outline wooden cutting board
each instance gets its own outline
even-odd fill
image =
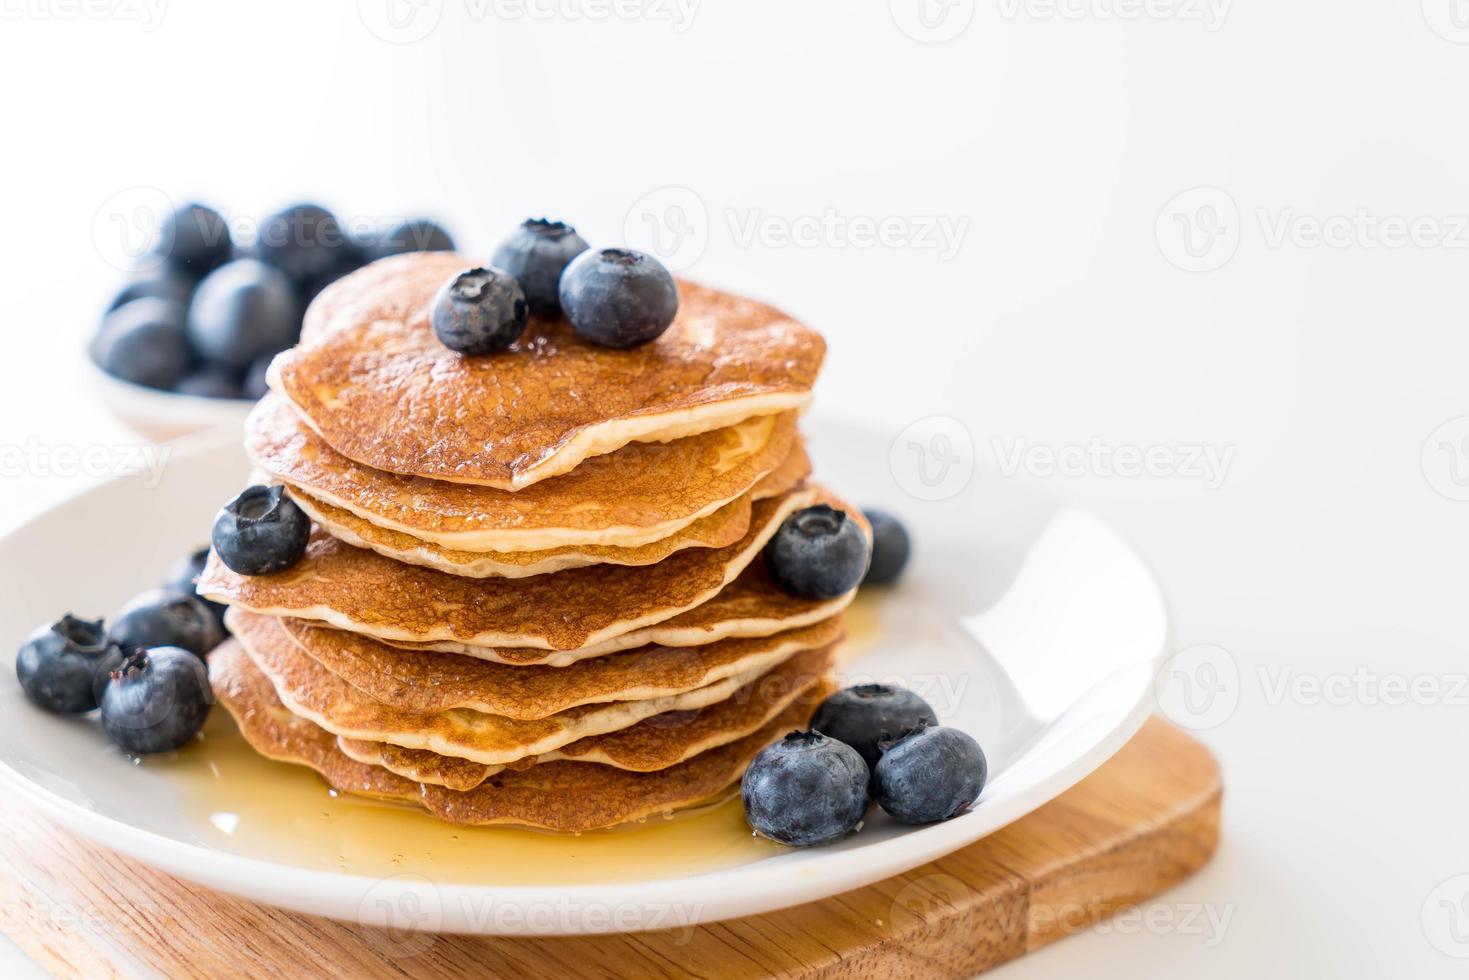
[[[384,932],[260,906],[180,881],[79,839],[14,801],[0,802],[0,892],[9,936],[45,968],[60,975],[357,976],[489,976],[521,979],[551,976],[718,977],[964,977],[1016,958],[1156,894],[1200,868],[1212,854],[1218,840],[1221,786],[1217,762],[1198,741],[1154,719],[1107,764],[1061,797],[998,833],[931,864],[871,886],[782,912],[679,931],[564,939],[493,939]]]

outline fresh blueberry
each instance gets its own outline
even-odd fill
[[[864,512],[872,531],[873,538],[870,564],[862,585],[886,585],[896,581],[906,566],[911,552],[911,543],[907,531],[898,519],[883,511],[872,509]]]
[[[170,266],[187,271],[196,278],[201,277],[231,259],[233,247],[228,227],[223,217],[212,208],[192,202],[177,209],[161,223],[155,254],[163,258]]]
[[[198,598],[212,614],[221,631],[221,635],[225,635],[229,632],[224,623],[224,617],[227,607],[222,604],[197,596],[197,584],[206,564],[210,550],[207,546],[197,549],[189,555],[178,559],[169,569],[162,583],[162,587],[171,591]]]
[[[863,818],[868,801],[869,770],[859,755],[851,748],[816,731],[792,732],[754,757],[742,780],[742,797],[747,821],[754,831],[777,842],[795,846],[823,845],[838,840],[856,829]]]
[[[198,597],[170,589],[154,589],[135,597],[115,616],[108,633],[113,642],[124,649],[162,647],[180,647],[202,657],[223,640],[223,634],[213,614]]]
[[[674,320],[680,302],[677,286],[668,270],[654,257],[629,249],[609,248],[583,252],[567,266],[560,279],[559,294],[561,306],[577,334],[589,342],[618,349],[632,348],[652,341],[662,334]]]
[[[191,364],[184,308],[175,302],[153,298],[141,298],[123,305],[106,316],[91,346],[92,358],[104,371],[125,381],[156,388],[170,388],[185,375]]]
[[[194,737],[207,719],[213,700],[204,662],[185,649],[166,646],[132,652],[120,666],[113,670],[101,696],[101,720],[103,729],[115,744],[131,754],[144,755],[177,749]]]
[[[440,289],[431,306],[431,320],[436,336],[446,347],[466,355],[484,355],[504,351],[522,334],[527,321],[527,304],[521,287],[510,274],[500,269],[479,267],[462,271]]]
[[[374,235],[366,248],[366,259],[372,261],[392,255],[413,252],[453,251],[455,246],[451,236],[439,224],[427,219],[419,218],[402,222],[380,233]]]
[[[858,752],[869,767],[875,767],[881,755],[879,743],[886,739],[893,739],[922,724],[937,725],[937,718],[930,704],[909,689],[883,684],[864,684],[844,689],[833,694],[820,705],[811,720],[810,727],[850,746]]]
[[[227,504],[217,515],[212,529],[212,544],[221,561],[236,573],[247,575],[261,575],[280,571],[295,564],[304,554],[310,534],[310,520],[298,505],[285,495],[283,487],[255,485],[248,488]]]
[[[874,798],[883,809],[902,824],[921,824],[947,820],[969,807],[978,797],[987,780],[987,761],[979,744],[970,736],[956,729],[921,725],[894,741],[884,743],[882,755],[873,773]]]
[[[493,265],[509,272],[521,285],[532,313],[546,318],[560,314],[559,284],[563,272],[571,261],[590,247],[569,224],[542,218],[526,220],[496,248],[491,260]]]
[[[208,360],[227,369],[244,371],[256,358],[286,349],[298,340],[300,329],[300,307],[290,280],[278,269],[252,258],[230,262],[211,273],[200,283],[188,311],[188,336],[195,349]]]
[[[68,613],[55,623],[36,629],[19,649],[16,662],[17,678],[31,702],[49,711],[70,714],[86,712],[98,707],[98,697],[110,671],[122,663],[122,651],[108,639],[101,620],[89,621],[77,618]]]
[[[237,399],[242,398],[241,386],[234,373],[214,365],[207,365],[191,372],[174,385],[173,390],[178,393],[198,397],[222,399]]]
[[[241,386],[242,390],[242,396],[248,399],[257,400],[264,397],[268,391],[267,375],[269,367],[274,358],[275,354],[265,354],[255,360],[250,366],[246,373]]]
[[[842,595],[858,585],[867,569],[869,554],[868,540],[859,524],[849,519],[846,513],[823,503],[798,511],[785,520],[765,549],[765,561],[772,577],[782,589],[794,595],[812,599],[828,599]]]
[[[280,269],[304,292],[344,273],[362,258],[334,215],[321,205],[305,203],[289,207],[268,217],[262,222],[254,249],[256,257]]]
[[[188,305],[197,282],[196,276],[167,264],[155,262],[152,266],[140,268],[113,298],[105,311],[109,313],[136,299],[151,298],[170,300],[184,307]]]

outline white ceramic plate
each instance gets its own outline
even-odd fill
[[[916,540],[914,559],[900,587],[864,598],[848,677],[899,679],[927,695],[944,722],[972,732],[987,751],[992,776],[976,807],[953,821],[920,828],[899,828],[876,810],[860,833],[832,847],[775,853],[717,871],[622,880],[567,878],[563,867],[557,881],[440,881],[414,874],[372,876],[337,872],[325,854],[320,862],[250,850],[230,835],[232,824],[185,799],[190,787],[167,764],[136,767],[107,745],[93,721],[51,717],[27,704],[9,667],[0,672],[0,780],[75,832],[183,878],[252,899],[324,916],[412,928],[485,933],[580,933],[657,927],[760,913],[830,896],[913,868],[985,836],[1050,800],[1100,765],[1135,732],[1148,713],[1155,661],[1168,641],[1166,606],[1156,582],[1132,548],[1101,520],[982,470],[961,481],[965,465],[942,441],[894,443],[891,436],[857,426],[813,420],[807,426],[821,479],[859,505],[881,505],[903,516]],[[108,611],[156,581],[171,561],[204,539],[214,511],[240,487],[247,466],[235,445],[221,445],[173,457],[157,486],[125,476],[55,508],[0,542],[0,638],[12,651],[29,630],[69,609],[86,615]],[[949,460],[960,472],[921,468]]]
[[[241,431],[246,417],[255,404],[252,400],[207,398],[160,390],[122,380],[104,372],[84,355],[80,360],[81,389],[92,393],[114,417],[150,439],[163,441],[214,428],[237,433]]]

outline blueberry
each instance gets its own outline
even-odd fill
[[[882,755],[873,772],[874,800],[898,822],[909,824],[930,823],[949,819],[966,809],[977,799],[987,780],[987,761],[979,744],[970,736],[956,729],[921,725],[894,741],[884,743]]]
[[[188,650],[201,658],[222,641],[224,635],[213,614],[197,596],[169,589],[154,589],[135,597],[114,618],[108,633],[113,642],[124,649],[162,647],[179,647]]]
[[[907,531],[898,519],[883,511],[872,509],[864,512],[873,532],[871,561],[862,585],[886,585],[896,581],[906,566],[911,552],[911,543]]]
[[[52,712],[72,714],[90,711],[98,706],[98,697],[110,671],[122,662],[122,651],[108,639],[101,620],[91,621],[79,619],[68,613],[55,623],[36,629],[19,649],[16,662],[17,678],[32,703]]]
[[[163,258],[169,266],[187,271],[197,278],[230,260],[233,246],[225,219],[218,212],[201,204],[191,203],[178,208],[163,221],[159,229],[160,237],[154,253]]]
[[[858,585],[867,569],[870,547],[862,528],[844,512],[822,503],[799,511],[788,517],[765,548],[765,561],[772,577],[782,589],[794,595],[812,599],[828,599],[842,595]]]
[[[500,269],[479,267],[462,271],[440,289],[431,306],[431,319],[436,336],[446,346],[465,355],[483,355],[504,351],[522,334],[527,321],[527,304],[522,289],[510,274]]]
[[[244,371],[256,358],[286,349],[298,340],[300,329],[300,307],[290,280],[276,268],[251,258],[230,262],[211,273],[200,283],[188,311],[188,337],[195,349],[208,360],[227,369]]]
[[[650,342],[662,334],[674,320],[679,301],[677,286],[668,270],[654,257],[630,249],[611,248],[583,252],[566,267],[559,285],[560,303],[577,334],[589,342],[618,349],[627,349]]]
[[[267,376],[269,367],[274,358],[275,354],[265,354],[255,360],[246,372],[241,386],[243,398],[257,400],[264,397],[268,391]]]
[[[213,704],[205,664],[190,652],[176,647],[164,647],[133,651],[119,667],[113,670],[101,696],[101,720],[103,729],[116,745],[130,753],[140,755],[174,750],[188,742],[202,727]]]
[[[810,723],[810,727],[850,746],[858,752],[870,768],[875,767],[881,755],[879,742],[894,739],[921,724],[937,725],[937,717],[930,705],[915,693],[904,688],[882,684],[864,684],[841,690],[830,696],[819,706]]]
[[[178,559],[169,569],[162,583],[162,588],[186,595],[198,598],[212,614],[221,631],[221,635],[225,635],[229,632],[224,623],[224,617],[227,607],[222,604],[197,596],[197,582],[205,567],[210,550],[207,546],[195,550],[189,555]]]
[[[869,769],[853,749],[816,731],[792,732],[754,757],[742,780],[742,796],[747,822],[758,833],[782,844],[805,846],[827,844],[846,836],[861,823],[868,801]]]
[[[205,366],[188,374],[174,385],[173,390],[178,393],[198,397],[222,399],[238,399],[242,397],[241,387],[234,373],[217,366]]]
[[[184,376],[192,363],[185,324],[185,310],[180,304],[164,299],[140,298],[126,304],[106,315],[90,350],[94,361],[106,372],[125,381],[156,388],[169,388]]]
[[[569,224],[542,218],[526,220],[496,248],[491,260],[493,265],[509,272],[521,285],[532,312],[538,316],[553,317],[560,313],[559,283],[563,272],[571,261],[590,247]]]
[[[260,575],[276,572],[294,565],[304,554],[310,533],[310,519],[284,492],[283,487],[255,485],[248,488],[227,504],[217,515],[213,526],[212,541],[215,552],[226,566],[239,574]]]
[[[154,298],[170,300],[184,307],[188,305],[198,280],[192,274],[163,263],[148,268],[140,269],[114,297],[105,311],[110,312],[136,299],[143,298]]]
[[[291,206],[266,218],[261,225],[254,250],[254,256],[282,270],[299,289],[307,292],[314,283],[317,287],[348,270],[361,256],[332,213],[320,205],[305,203]]]
[[[381,233],[373,235],[365,250],[367,261],[373,261],[388,256],[412,252],[453,251],[455,246],[451,236],[438,224],[428,219],[420,218],[402,222]]]

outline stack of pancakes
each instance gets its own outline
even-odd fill
[[[796,424],[825,352],[820,336],[765,305],[683,283],[678,317],[662,338],[622,352],[584,343],[560,320],[534,320],[509,352],[464,358],[439,344],[427,319],[436,290],[472,262],[450,253],[416,253],[378,262],[330,286],[309,309],[300,344],[272,365],[271,390],[247,422],[246,449],[263,479],[281,484],[315,523],[305,556],[289,570],[261,577],[236,574],[211,555],[199,592],[227,605],[235,639],[210,657],[213,686],[251,744],[266,756],[312,766],[338,790],[417,803],[447,821],[582,831],[702,803],[726,794],[761,747],[804,723],[825,693],[850,594],[819,601],[782,593],[767,574],[760,552],[788,515],[820,501],[854,512],[814,483]]]

